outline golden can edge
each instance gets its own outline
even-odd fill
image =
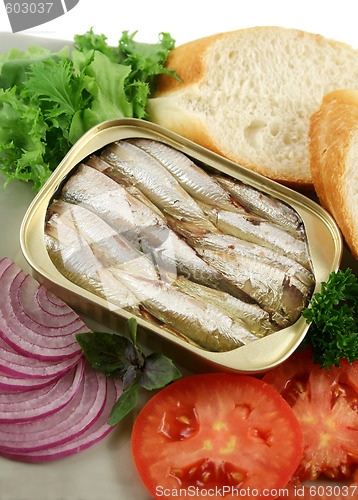
[[[57,270],[47,253],[44,241],[44,225],[47,208],[51,199],[63,181],[80,161],[113,141],[135,137],[143,137],[163,142],[179,150],[215,170],[240,180],[268,194],[284,201],[296,209],[304,223],[316,282],[314,292],[319,291],[321,282],[326,281],[331,272],[338,270],[342,258],[343,246],[341,234],[332,217],[318,204],[305,196],[226,159],[151,122],[129,118],[121,118],[102,122],[84,134],[70,150],[30,205],[22,222],[20,233],[20,245],[25,258],[31,267],[37,279],[76,310],[117,331],[123,331],[124,323],[131,315],[69,281]],[[139,340],[153,350],[160,351],[170,356],[173,360],[194,371],[213,370],[224,370],[245,373],[259,374],[269,370],[286,359],[302,342],[309,327],[302,315],[293,325],[252,343],[228,352],[210,352],[194,346],[141,318],[137,318],[139,329]]]

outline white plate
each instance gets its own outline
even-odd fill
[[[31,464],[16,462],[0,457],[0,500],[149,500],[151,497],[142,485],[132,459],[130,444],[131,431],[136,415],[149,396],[143,396],[135,412],[127,418],[101,442],[78,454],[58,460],[42,464]],[[31,271],[19,248],[19,230],[22,219],[34,195],[30,185],[15,181],[9,184],[5,191],[0,191],[0,258],[7,256],[27,271]],[[13,47],[23,50],[31,44],[39,45],[56,51],[69,42],[30,36],[4,33],[0,33],[0,51],[4,52]],[[345,263],[353,268],[358,274],[358,263],[346,252]],[[86,321],[89,327],[98,329],[99,325]],[[322,483],[315,482],[315,487]]]

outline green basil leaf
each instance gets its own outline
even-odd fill
[[[136,406],[138,399],[138,385],[134,384],[126,389],[119,398],[113,407],[108,421],[108,425],[114,426],[121,420]]]
[[[127,319],[127,326],[129,333],[134,345],[136,346],[137,342],[137,323],[135,318],[134,317]]]
[[[76,339],[81,347],[85,356],[93,368],[109,376],[122,378],[131,366],[133,360],[135,363],[138,358],[135,348],[129,339],[121,335],[114,334],[103,332],[94,332],[90,333],[81,333],[76,335]]]
[[[180,372],[169,358],[160,353],[153,353],[146,357],[140,379],[140,385],[144,388],[148,390],[158,389],[163,387],[169,383],[181,377],[181,373]]]
[[[123,385],[123,390],[125,390],[135,383],[139,369],[132,365],[127,369],[122,379]]]

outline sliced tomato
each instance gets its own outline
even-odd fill
[[[358,463],[358,361],[351,364],[343,359],[339,367],[332,367],[328,370],[313,363],[310,350],[305,350],[292,356],[282,364],[264,376],[263,380],[278,390],[292,408],[300,424],[303,433],[304,445],[303,457],[295,475],[299,480],[316,479],[321,475],[338,480],[351,478]]]
[[[191,496],[229,499],[238,497],[238,490],[243,489],[246,497],[257,496],[265,490],[265,498],[275,498],[275,490],[271,496],[272,490],[285,486],[298,465],[302,454],[302,435],[300,427],[290,407],[271,386],[254,377],[222,373],[189,376],[175,382],[159,392],[146,404],[136,419],[132,434],[132,450],[134,461],[142,481],[154,498],[187,498]]]

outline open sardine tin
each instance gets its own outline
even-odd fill
[[[20,244],[25,257],[32,268],[37,279],[79,312],[116,331],[123,332],[125,323],[133,314],[94,294],[68,280],[53,263],[46,248],[44,237],[44,230],[47,212],[49,205],[79,164],[90,155],[97,152],[109,144],[122,139],[145,138],[162,142],[188,155],[191,159],[209,172],[227,176],[240,181],[284,202],[296,210],[303,221],[315,280],[312,293],[319,291],[321,283],[327,280],[329,274],[339,268],[342,255],[342,238],[337,226],[329,214],[320,206],[310,199],[277,183],[265,178],[152,123],[135,119],[116,119],[101,123],[84,134],[72,148],[32,202],[23,220],[20,233]],[[300,345],[310,327],[302,315],[291,325],[255,341],[228,351],[216,352],[204,349],[169,331],[159,323],[155,324],[147,317],[137,316],[139,342],[151,349],[164,353],[183,366],[195,371],[222,370],[257,374],[267,371],[282,362]]]

